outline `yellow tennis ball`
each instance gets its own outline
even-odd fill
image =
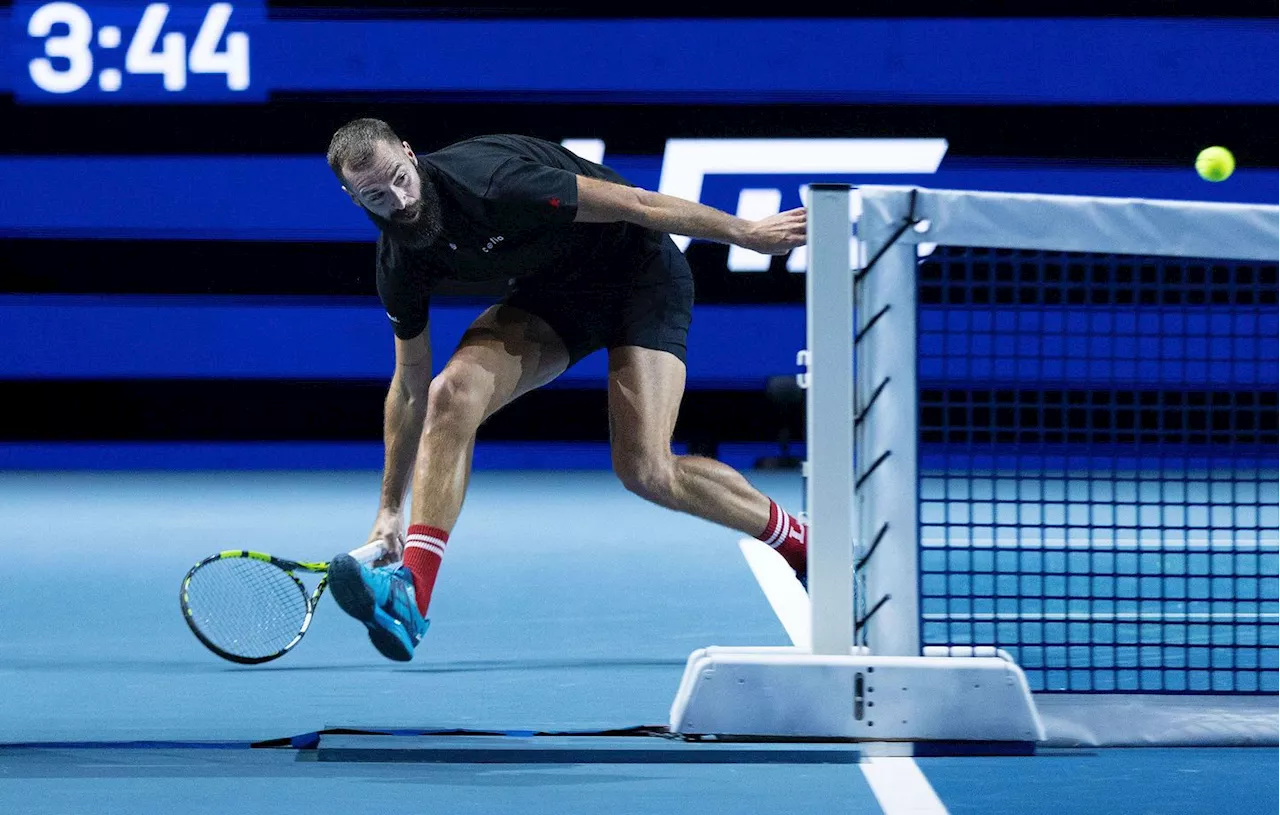
[[[1203,179],[1213,182],[1218,182],[1227,179],[1233,172],[1235,168],[1235,159],[1231,152],[1223,146],[1212,146],[1204,149],[1198,154],[1195,164],[1197,172]]]

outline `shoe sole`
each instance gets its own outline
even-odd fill
[[[404,632],[403,624],[389,615],[375,604],[373,595],[361,577],[361,563],[348,555],[340,555],[331,562],[328,571],[330,592],[339,606],[346,613],[364,624],[368,630],[370,640],[376,649],[384,656],[395,661],[407,662],[412,659],[413,649],[406,644],[408,638],[407,633],[397,635],[396,631]]]

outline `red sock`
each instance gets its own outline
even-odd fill
[[[415,597],[419,611],[425,616],[428,608],[449,535],[447,531],[424,525],[411,525],[408,529],[402,563],[411,571],[414,581]]]
[[[802,579],[807,574],[807,544],[808,526],[785,511],[775,502],[771,500],[769,521],[764,531],[755,537],[778,551]]]

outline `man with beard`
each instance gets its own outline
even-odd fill
[[[627,489],[651,502],[755,536],[773,546],[805,581],[807,528],[730,467],[710,458],[673,455],[670,444],[685,383],[685,350],[693,303],[693,273],[670,233],[732,244],[763,253],[782,254],[805,243],[805,211],[800,208],[752,222],[700,204],[635,187],[610,168],[583,159],[555,143],[513,134],[474,137],[419,157],[383,120],[358,119],[337,130],[328,149],[328,161],[347,193],[380,228],[376,264],[377,292],[393,326],[396,366],[384,408],[385,461],[380,504],[369,540],[387,546],[383,566],[369,567],[344,554],[332,559],[329,576],[332,596],[347,613],[364,623],[376,648],[389,659],[408,661],[428,626],[425,617],[451,530],[461,511],[478,428],[485,419],[521,395],[546,384],[591,352],[608,349],[608,408],[613,469]],[[510,281],[506,298],[476,317],[439,375],[433,378],[427,316],[431,289],[442,281]],[[403,499],[412,484],[412,516],[403,535]]]

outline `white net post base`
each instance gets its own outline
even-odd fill
[[[852,649],[849,655],[813,654],[800,647],[708,647],[691,653],[670,714],[670,731],[685,736],[824,739],[833,738],[864,741],[1036,743],[1045,739],[1045,732],[1021,668],[995,649],[973,649],[974,656],[885,657],[867,654],[864,649]]]

